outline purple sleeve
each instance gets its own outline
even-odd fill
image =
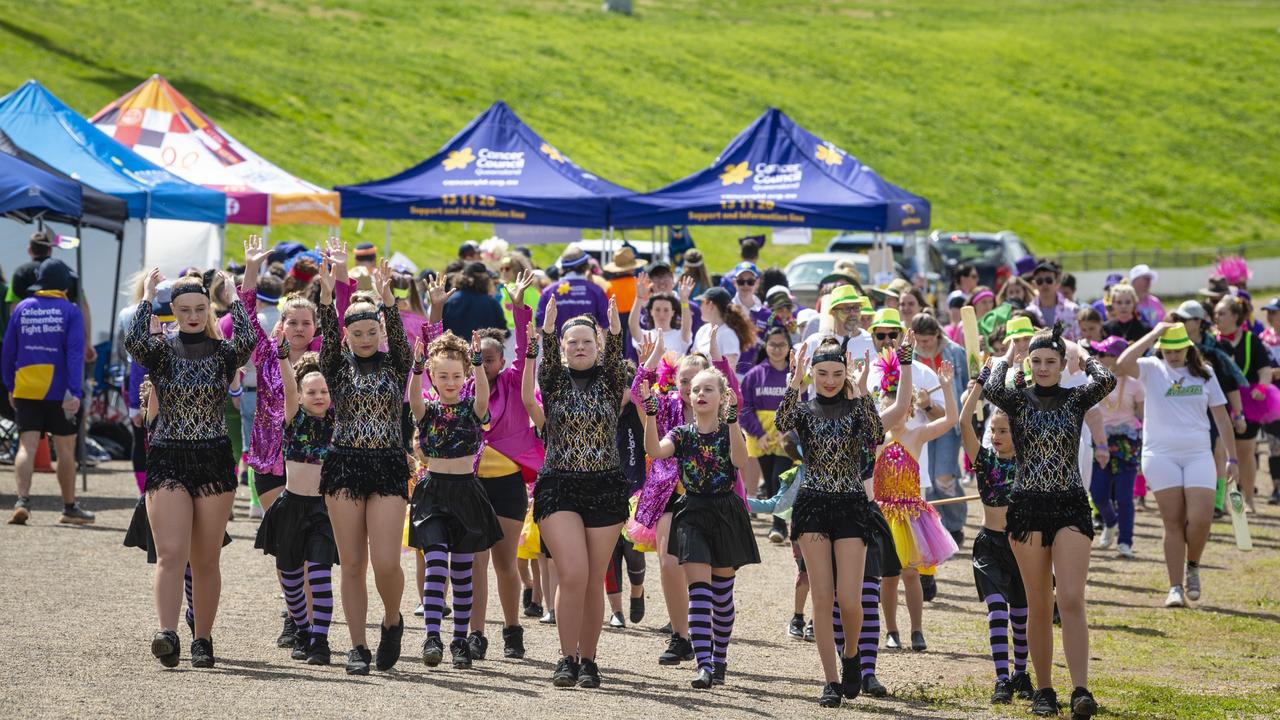
[[[644,402],[639,392],[639,388],[646,384],[652,384],[656,378],[657,374],[655,370],[652,370],[644,366],[640,366],[636,373],[631,386],[631,397],[633,402],[638,407],[643,408]]]
[[[83,398],[84,355],[85,347],[83,316],[79,308],[73,304],[69,304],[68,310],[66,368],[68,387],[72,395],[78,398]]]
[[[141,409],[140,400],[140,387],[144,380],[147,373],[145,368],[135,361],[129,362],[128,387],[128,393],[127,404],[130,409],[135,410]]]
[[[0,371],[3,375],[5,386],[11,390],[14,386],[16,371],[17,337],[20,315],[15,311],[10,318],[6,329],[0,362]]]
[[[601,328],[607,329],[609,324],[608,313],[608,300],[606,292],[588,278],[587,282],[590,287],[594,289],[594,314]]]
[[[760,373],[749,372],[743,377],[741,400],[741,413],[739,417],[739,422],[743,429],[752,437],[764,438],[765,432],[756,415],[755,390]]]

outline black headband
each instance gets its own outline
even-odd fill
[[[572,319],[565,323],[561,331],[563,333],[573,327],[580,326],[588,327],[594,330],[599,328],[593,318],[579,316]]]
[[[179,296],[186,294],[199,294],[208,299],[208,294],[203,285],[187,284],[171,289],[170,302],[176,301]]]
[[[848,340],[847,338],[840,343],[839,351],[832,351],[816,352],[811,361],[811,365],[815,365],[822,362],[837,362],[843,365],[847,365],[847,360],[846,353]]]
[[[344,317],[344,327],[348,327],[356,322],[367,320],[380,321],[380,313],[377,311],[360,311],[362,312],[350,313]]]
[[[1066,356],[1066,345],[1062,338],[1064,328],[1062,322],[1056,322],[1053,328],[1051,335],[1046,335],[1038,334],[1031,342],[1029,346],[1028,353],[1040,349],[1051,349],[1057,352],[1061,356]]]

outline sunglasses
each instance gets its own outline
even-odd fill
[[[874,335],[875,339],[882,341],[889,340],[895,340],[899,338],[899,333],[895,332],[887,333],[876,332]]]
[[[755,277],[738,277],[736,280],[736,284],[739,286],[744,286],[755,285],[757,281]]]
[[[1042,276],[1034,279],[1034,284],[1042,286],[1045,285],[1050,285],[1057,281],[1053,278],[1048,276]]]

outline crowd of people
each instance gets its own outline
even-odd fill
[[[791,545],[797,568],[790,636],[815,641],[823,673],[821,706],[889,692],[875,673],[880,646],[926,651],[925,608],[936,592],[935,570],[963,547],[970,502],[980,505],[981,531],[971,541],[975,593],[986,606],[996,704],[1025,699],[1040,716],[1059,713],[1052,675],[1053,624],[1060,621],[1075,717],[1093,716],[1085,597],[1091,546],[1135,557],[1134,516],[1151,492],[1163,524],[1169,608],[1200,600],[1200,570],[1211,522],[1235,483],[1253,512],[1259,432],[1280,433],[1280,394],[1271,383],[1280,359],[1280,298],[1255,310],[1241,263],[1225,260],[1201,296],[1170,311],[1151,293],[1157,274],[1144,264],[1110,278],[1102,301],[1076,304],[1073,281],[1051,262],[1026,258],[1000,288],[982,287],[972,265],[958,265],[949,295],[935,298],[903,278],[875,287],[843,263],[822,281],[816,308],[800,307],[780,270],[758,267],[758,246],[744,243],[742,263],[714,277],[695,248],[677,264],[642,264],[626,245],[603,264],[572,244],[553,267],[536,270],[527,251],[496,242],[463,244],[457,261],[439,273],[390,266],[371,245],[266,246],[251,235],[241,264],[167,278],[154,269],[138,277],[134,301],[116,320],[126,355],[139,502],[124,543],[145,550],[155,567],[153,655],[167,668],[181,660],[178,626],[185,594],[192,666],[211,667],[221,580],[218,562],[238,485],[247,483],[259,524],[255,546],[274,558],[287,614],[278,642],[295,660],[328,666],[335,566],[350,638],[344,670],[356,676],[397,665],[404,640],[402,545],[415,549],[423,663],[465,669],[485,658],[489,566],[501,603],[503,656],[526,655],[522,617],[556,625],[555,687],[600,687],[600,630],[645,618],[645,555],[655,553],[670,633],[656,660],[663,665],[694,664],[693,688],[728,684],[737,570],[761,561],[751,514],[768,518],[767,543]],[[33,295],[14,306],[3,346],[3,372],[21,433],[14,523],[27,522],[31,450],[43,431],[60,443],[74,431],[86,353],[72,278],[58,260],[38,259]],[[377,644],[366,638],[369,565],[381,605]],[[64,517],[92,522],[66,484]],[[898,626],[899,584],[907,605],[908,639]],[[964,336],[969,307],[980,337]]]

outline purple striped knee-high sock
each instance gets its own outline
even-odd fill
[[[711,614],[712,610],[713,595],[710,583],[697,582],[689,584],[689,604],[688,617],[690,640],[694,650],[699,670],[712,670],[713,639]]]
[[[880,635],[880,618],[879,613],[880,591],[880,579],[875,577],[864,577],[862,587],[862,603],[863,615],[858,646],[862,678],[876,673]]]
[[[332,618],[333,606],[333,597],[331,565],[308,562],[306,564],[308,586],[310,587],[312,598],[310,625],[312,634],[319,637],[327,637]]]
[[[986,597],[984,601],[988,608],[989,640],[992,658],[998,680],[1007,680],[1009,676],[1009,622],[1010,618],[1009,607],[1002,594],[995,593]]]
[[[845,635],[840,608],[838,600],[833,602],[832,617],[833,633],[836,651],[838,657],[844,657]]]
[[[736,617],[736,611],[733,594],[735,580],[735,576],[720,576],[712,575],[712,625],[714,646],[713,651],[713,661],[717,663],[726,664],[727,650],[731,638]]]
[[[186,620],[189,625],[194,625],[193,592],[191,565],[187,564],[184,576],[184,591],[187,605],[186,612]]]
[[[1010,628],[1013,640],[1014,662],[1014,673],[1022,673],[1026,671],[1028,655],[1027,625],[1028,621],[1028,607],[1023,607],[1014,606],[1009,608],[1010,622]]]
[[[473,595],[472,575],[474,554],[469,553],[452,553],[450,561],[450,581],[452,589],[454,630],[453,639],[466,639],[470,624]]]
[[[298,634],[302,635],[310,632],[310,628],[307,615],[306,597],[304,588],[305,576],[305,570],[303,566],[293,570],[281,571],[280,581],[284,594],[288,611],[296,626]]]
[[[425,574],[423,600],[425,629],[428,636],[439,637],[441,620],[443,615],[445,586],[448,575],[448,553],[445,545],[431,545],[424,551],[425,567]]]

